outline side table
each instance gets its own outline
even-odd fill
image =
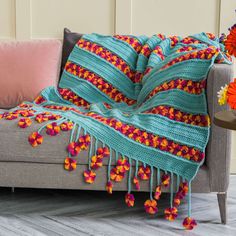
[[[232,130],[236,130],[236,115],[234,115],[232,111],[228,110],[230,111],[223,111],[217,112],[214,116],[213,123],[218,126],[223,128]]]

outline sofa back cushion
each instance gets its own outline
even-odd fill
[[[64,29],[63,45],[62,50],[61,69],[61,75],[62,73],[69,56],[73,49],[75,45],[82,36],[84,34],[73,32],[72,33],[69,29],[65,28]]]
[[[60,70],[61,52],[62,46],[60,40],[33,40],[29,41],[23,41],[1,42],[0,45],[0,108],[11,108],[17,105],[23,101],[33,101],[35,97],[39,94],[41,90],[48,86],[57,85]]]

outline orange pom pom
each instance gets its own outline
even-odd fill
[[[135,188],[136,190],[140,190],[140,185],[139,181],[137,177],[135,177],[133,178],[133,182],[135,186]]]
[[[183,225],[186,230],[192,230],[195,226],[196,228],[197,224],[196,221],[192,218],[190,217],[186,217],[183,222]]]
[[[41,144],[42,144],[43,140],[42,134],[41,136],[38,132],[33,132],[29,137],[28,139],[29,143],[33,146],[31,147],[35,147]]]
[[[151,173],[151,169],[148,167],[141,166],[140,168],[139,166],[138,172],[138,176],[139,176],[141,180],[149,180]]]
[[[65,159],[64,164],[64,168],[69,171],[75,170],[77,165],[77,161],[74,159],[68,157],[66,158]]]
[[[119,171],[117,168],[112,168],[110,174],[111,181],[112,180],[116,182],[121,182],[122,181],[124,177],[124,173]]]
[[[21,128],[25,128],[30,126],[32,123],[31,119],[29,118],[21,118],[18,122],[18,126]]]
[[[166,208],[164,212],[165,216],[165,220],[166,219],[170,221],[173,221],[177,218],[178,214],[178,209],[175,207],[171,208]]]
[[[157,205],[157,204],[156,200],[154,200],[148,199],[150,200],[146,200],[144,204],[144,206],[146,213],[151,214],[156,214],[158,210]]]
[[[161,186],[157,186],[155,190],[154,197],[156,200],[159,200],[162,192],[161,191]]]
[[[125,159],[119,159],[117,162],[116,169],[117,167],[118,171],[123,173],[129,170],[130,169],[130,165],[127,159],[123,158]]]
[[[106,185],[106,189],[109,194],[112,194],[113,186],[112,182],[110,181],[108,181]]]
[[[163,186],[168,187],[170,183],[170,176],[167,174],[163,174],[161,180],[162,178],[162,185],[165,185]]]
[[[84,170],[84,174],[83,172],[85,182],[91,184],[95,181],[96,175],[96,173],[94,171],[90,170],[86,170],[85,172]]]
[[[135,199],[133,194],[127,193],[125,196],[125,203],[126,203],[128,207],[133,207],[134,205]]]

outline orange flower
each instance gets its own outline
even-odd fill
[[[85,136],[81,136],[78,141],[78,145],[81,149],[82,150],[87,150],[89,145],[91,141],[91,139],[89,135],[83,135]]]
[[[130,169],[130,165],[127,159],[123,158],[124,159],[119,159],[117,162],[116,169],[117,167],[118,171],[123,173],[129,170]]]
[[[95,181],[96,175],[96,173],[91,170],[86,170],[85,172],[84,170],[84,174],[83,172],[85,182],[91,184]]]
[[[157,203],[156,200],[154,200],[148,199],[150,200],[146,200],[144,204],[144,206],[146,213],[150,214],[154,214],[157,213],[158,209],[157,207]]]
[[[34,116],[34,110],[23,110],[19,112],[21,116],[26,117]]]
[[[125,196],[125,203],[126,203],[128,207],[133,207],[134,205],[135,199],[133,194],[127,193]]]
[[[190,217],[186,217],[183,222],[183,225],[186,230],[192,230],[196,225],[197,227],[197,224],[195,220],[194,219]]]
[[[167,174],[163,174],[161,180],[162,180],[162,184],[164,187],[168,187],[170,183],[170,176]]]
[[[79,147],[78,143],[74,142],[72,142],[68,144],[67,149],[69,153],[73,156],[74,156],[78,155],[80,151],[80,147]]]
[[[18,113],[16,112],[12,112],[8,113],[5,117],[6,120],[13,120],[18,118]]]
[[[110,173],[110,176],[111,180],[115,181],[116,182],[120,182],[122,181],[124,177],[124,173],[119,171],[115,166],[114,169],[113,167]]]
[[[225,47],[229,54],[235,56],[236,58],[236,25],[235,25],[231,27],[230,32],[225,41]]]
[[[93,169],[97,169],[101,167],[102,167],[103,163],[102,162],[102,158],[99,157],[101,156],[95,155],[91,157],[91,168]]]
[[[106,189],[109,194],[112,194],[113,186],[112,182],[110,181],[108,181],[106,185]]]
[[[46,133],[51,136],[56,136],[60,131],[60,126],[58,126],[56,122],[52,122],[52,123],[47,125],[46,128]]]
[[[178,215],[178,209],[175,207],[171,208],[166,208],[164,212],[165,216],[165,220],[166,219],[170,221],[174,221]]]
[[[18,126],[21,128],[25,128],[30,126],[32,123],[31,119],[29,118],[21,118],[18,122]]]
[[[174,201],[174,206],[176,206],[176,207],[180,205],[181,201],[181,199],[177,196],[179,195],[175,196]]]
[[[139,191],[140,189],[140,185],[139,181],[137,177],[134,177],[133,180],[133,184],[135,185],[135,189]]]
[[[45,121],[48,121],[48,119],[47,115],[43,113],[44,114],[40,114],[36,115],[35,120],[39,123],[41,123]]]
[[[232,109],[236,109],[236,79],[235,77],[234,81],[229,84],[227,92],[227,102]]]
[[[149,180],[151,174],[151,170],[148,166],[146,167],[143,166],[139,167],[138,171],[138,175],[141,180]]]
[[[63,131],[67,131],[72,129],[73,127],[73,122],[63,122],[60,126],[61,130]]]
[[[98,156],[99,155],[100,155],[104,157],[109,157],[110,153],[110,149],[109,151],[108,147],[102,147],[98,148],[96,152]]]
[[[31,147],[35,147],[41,144],[42,144],[43,140],[42,134],[41,136],[38,132],[33,132],[29,137],[28,139],[29,143],[33,146]]]
[[[159,200],[162,192],[161,191],[161,186],[157,186],[155,190],[154,197],[156,200]]]
[[[71,171],[75,169],[76,169],[77,161],[74,159],[68,157],[66,158],[65,159],[64,164],[64,168],[69,171]]]

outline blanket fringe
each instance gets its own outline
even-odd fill
[[[154,167],[146,165],[146,163],[139,163],[139,161],[131,158],[128,158],[114,150],[112,148],[91,135],[87,130],[80,125],[60,115],[54,114],[50,112],[37,112],[26,106],[23,110],[18,108],[6,113],[2,114],[0,118],[4,118],[7,120],[13,120],[19,117],[24,117],[19,120],[18,125],[21,128],[28,128],[32,123],[32,119],[34,119],[39,123],[47,122],[29,136],[28,140],[32,147],[35,147],[43,143],[42,131],[45,129],[47,134],[51,136],[55,136],[61,131],[70,131],[70,136],[69,143],[67,147],[68,155],[65,159],[64,164],[64,168],[68,171],[72,171],[76,169],[77,165],[77,161],[76,156],[81,152],[79,151],[88,149],[88,169],[83,172],[84,180],[86,183],[90,184],[94,183],[96,176],[96,170],[103,166],[103,162],[104,158],[109,158],[107,168],[107,182],[105,187],[109,195],[112,194],[114,183],[122,181],[128,172],[127,183],[127,188],[128,190],[125,196],[125,202],[129,208],[135,206],[135,198],[132,192],[133,186],[136,191],[140,191],[140,181],[149,181],[150,185],[150,196],[144,203],[144,208],[147,213],[153,215],[158,212],[158,202],[162,196],[163,189],[168,188],[170,189],[170,206],[164,210],[165,220],[174,221],[178,215],[178,207],[187,194],[188,196],[188,215],[183,221],[183,225],[185,229],[190,230],[194,228],[197,224],[195,220],[191,216],[191,183],[184,180],[180,181],[180,176],[166,170],[162,170],[159,168],[155,168],[156,174],[156,186],[154,191],[153,181],[154,179]],[[112,167],[112,159],[114,155],[116,165]],[[176,175],[176,187],[174,190],[174,175]],[[135,162],[134,171],[132,170],[133,162]],[[161,171],[165,172],[161,175]]]

